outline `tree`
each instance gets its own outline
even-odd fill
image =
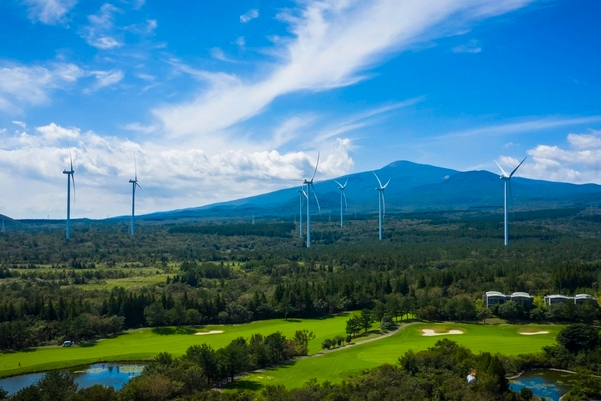
[[[186,323],[189,325],[197,325],[201,323],[202,317],[200,313],[197,309],[188,309],[186,312]]]
[[[41,401],[71,400],[77,389],[77,385],[74,381],[74,377],[70,372],[54,370],[47,372],[43,378],[38,382],[37,386],[41,393]]]
[[[242,337],[231,341],[229,345],[224,348],[222,348],[217,351],[217,355],[221,365],[224,369],[225,372],[232,383],[234,381],[236,374],[240,373],[248,369],[249,365],[249,361],[247,349],[248,347],[244,338]]]
[[[6,399],[8,395],[8,391],[4,390],[5,389],[0,386],[0,400]]]
[[[570,352],[573,353],[577,353],[583,350],[592,350],[599,346],[599,332],[597,328],[581,323],[575,323],[561,330],[557,336],[557,342]]]
[[[93,386],[79,390],[72,399],[72,401],[113,401],[117,400],[117,393],[112,386],[106,386],[95,384]]]
[[[296,330],[293,340],[295,344],[296,355],[308,355],[308,347],[309,341],[315,338],[315,334],[311,331],[305,329],[301,330]]]
[[[362,326],[360,317],[358,315],[354,315],[349,318],[346,323],[346,333],[350,335],[354,336],[360,331]]]
[[[515,319],[520,316],[520,311],[518,305],[515,301],[510,300],[499,306],[498,311],[499,315],[501,318],[510,320]]]
[[[176,328],[178,328],[183,324],[185,323],[186,319],[186,311],[183,306],[181,302],[176,302],[174,306],[171,310],[169,310],[170,319],[172,323],[176,325]]]
[[[366,309],[364,309],[359,316],[359,317],[361,324],[361,328],[363,328],[365,332],[366,333],[373,326],[372,321],[372,314],[370,310]]]
[[[194,345],[188,348],[184,357],[202,368],[206,375],[208,380],[213,383],[218,379],[218,359],[215,350],[210,346],[205,343],[201,345]]]
[[[158,327],[164,325],[166,318],[166,313],[164,308],[161,302],[158,301],[153,303],[144,309],[144,315],[147,322],[150,326]]]
[[[332,346],[332,341],[330,339],[326,339],[322,342],[321,346],[323,350],[330,349]]]

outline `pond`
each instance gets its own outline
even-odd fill
[[[144,368],[146,364],[99,363],[84,367],[74,368],[68,370],[75,375],[75,381],[78,385],[78,389],[90,387],[96,384],[113,387],[119,389],[132,378],[140,374]],[[11,396],[23,388],[34,384],[44,376],[46,372],[41,372],[16,376],[0,379],[0,387],[4,388]]]
[[[531,370],[525,372],[519,377],[510,381],[510,388],[514,391],[519,391],[524,387],[530,388],[534,394],[540,397],[544,397],[549,400],[558,401],[562,395],[566,393],[570,390],[572,382],[578,379],[577,375],[570,373],[551,370]]]

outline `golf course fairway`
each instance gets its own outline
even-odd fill
[[[345,336],[346,321],[351,314],[342,314],[337,316],[320,319],[278,319],[262,321],[239,325],[207,326],[197,329],[183,328],[177,332],[174,328],[165,327],[156,329],[150,328],[129,332],[86,346],[40,348],[28,351],[9,353],[0,353],[0,378],[17,374],[42,371],[88,364],[96,362],[139,361],[151,359],[161,352],[168,352],[176,356],[181,355],[192,345],[206,343],[217,349],[227,346],[234,339],[241,336],[248,340],[252,334],[259,333],[266,335],[279,331],[290,339],[297,330],[307,329],[314,332],[316,338],[309,343],[309,354],[320,352],[322,340],[339,335]],[[223,333],[204,335],[195,335],[196,331],[207,332],[213,331],[223,331]]]
[[[471,349],[474,353],[487,352],[511,355],[540,352],[543,346],[555,344],[555,337],[564,326],[554,325],[501,325],[497,326],[447,323],[443,325],[419,323],[405,326],[392,336],[379,340],[357,345],[294,362],[278,368],[248,375],[234,383],[232,387],[241,388],[258,389],[265,385],[284,385],[289,388],[299,387],[309,379],[316,378],[320,382],[326,381],[338,382],[351,374],[386,363],[396,364],[399,357],[410,349],[416,351],[425,350],[443,338],[447,338]],[[424,336],[423,329],[433,329],[437,332],[447,332],[451,330],[460,330],[463,334],[456,334],[432,336]],[[519,332],[537,332],[545,330],[549,333],[538,335],[523,335]]]

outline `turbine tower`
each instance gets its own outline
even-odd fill
[[[500,169],[502,174],[499,178],[504,181],[504,245],[508,247],[508,219],[507,196],[508,189],[511,198],[512,198],[511,183],[510,181],[512,177],[518,169],[527,158],[526,156],[511,173],[507,174],[499,164],[495,161],[495,162]]]
[[[379,187],[375,188],[378,192],[378,196],[379,218],[379,240],[382,241],[382,231],[383,215],[385,215],[385,203],[384,190],[388,185],[390,180],[389,178],[388,182],[383,186],[379,178],[375,172],[373,172],[378,182]]]
[[[338,181],[334,180],[337,184],[340,191],[340,226],[342,229],[343,225],[343,199],[344,197],[345,208],[348,212],[348,208],[347,199],[345,193],[345,189],[348,182],[348,178],[344,185],[340,184]]]
[[[140,188],[141,190],[141,186],[138,184],[137,175],[137,163],[134,155],[135,172],[135,176],[134,180],[129,180],[129,183],[133,184],[132,185],[132,203],[131,224],[131,235],[134,236],[135,232],[135,220],[134,222],[135,214],[135,195],[136,187]]]
[[[313,184],[314,180],[317,170],[319,162],[319,158],[320,156],[318,152],[318,157],[313,176],[310,180],[305,179],[303,183],[305,185],[307,185],[307,191],[306,195],[307,199],[307,248],[310,248],[311,241],[310,234],[310,204],[311,190],[313,187],[313,194],[316,200],[319,211],[320,209],[319,202],[314,190],[314,186]]]
[[[300,187],[302,188],[297,191],[299,194],[299,237],[303,238],[302,237],[303,225],[302,215],[303,197],[307,198],[307,194],[304,190],[304,184]]]
[[[73,192],[75,197],[74,171],[73,166],[71,153],[69,147],[70,165],[70,170],[64,170],[62,174],[67,174],[67,209],[66,232],[66,240],[70,239],[70,211],[71,201],[70,197],[71,187],[71,182],[73,182]]]

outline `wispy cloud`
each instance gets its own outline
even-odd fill
[[[119,47],[123,45],[122,41],[115,37],[113,32],[115,16],[116,12],[121,14],[122,10],[108,3],[106,3],[100,7],[99,13],[90,15],[88,17],[89,24],[81,29],[81,34],[88,44],[99,49],[105,50]]]
[[[238,77],[230,77],[229,83],[224,85],[222,80],[213,81],[208,75],[209,89],[199,93],[193,102],[160,107],[152,111],[171,135],[203,134],[233,126],[262,112],[273,100],[282,95],[300,91],[321,91],[354,84],[366,78],[360,71],[380,61],[391,53],[409,49],[413,46],[436,35],[443,36],[457,31],[458,26],[468,27],[474,21],[508,12],[527,5],[531,0],[437,0],[433,2],[386,0],[376,2],[364,0],[350,1],[322,1],[302,2],[302,8],[291,10],[281,14],[279,18],[288,24],[293,36],[282,41],[274,51],[280,60],[267,75],[254,80],[244,80]]]
[[[259,17],[259,11],[256,9],[251,9],[246,13],[240,16],[240,22],[245,23],[246,23],[254,19]]]
[[[67,13],[76,5],[77,0],[21,0],[28,8],[28,15],[31,20],[40,22],[51,25],[57,24],[63,22]]]
[[[18,103],[36,104],[40,104],[48,101],[48,93],[53,90],[66,88],[71,84],[85,75],[85,72],[76,65],[67,63],[52,63],[46,67],[42,66],[29,66],[13,64],[6,64],[0,68],[0,98],[4,97],[8,107],[18,107]]]
[[[106,87],[114,85],[118,83],[123,79],[125,74],[121,70],[117,69],[106,71],[92,71],[90,74],[96,77],[96,81],[91,90],[97,90]]]
[[[471,40],[469,43],[460,45],[452,48],[452,51],[456,53],[473,53],[471,54],[479,53],[483,50],[482,49],[479,45],[478,47],[478,42],[475,40]]]
[[[539,131],[547,129],[593,123],[601,121],[601,116],[589,116],[587,117],[568,117],[564,118],[556,117],[539,118],[520,122],[486,126],[473,129],[457,131],[431,138],[434,140],[443,140],[481,136],[496,136],[520,133]]]

